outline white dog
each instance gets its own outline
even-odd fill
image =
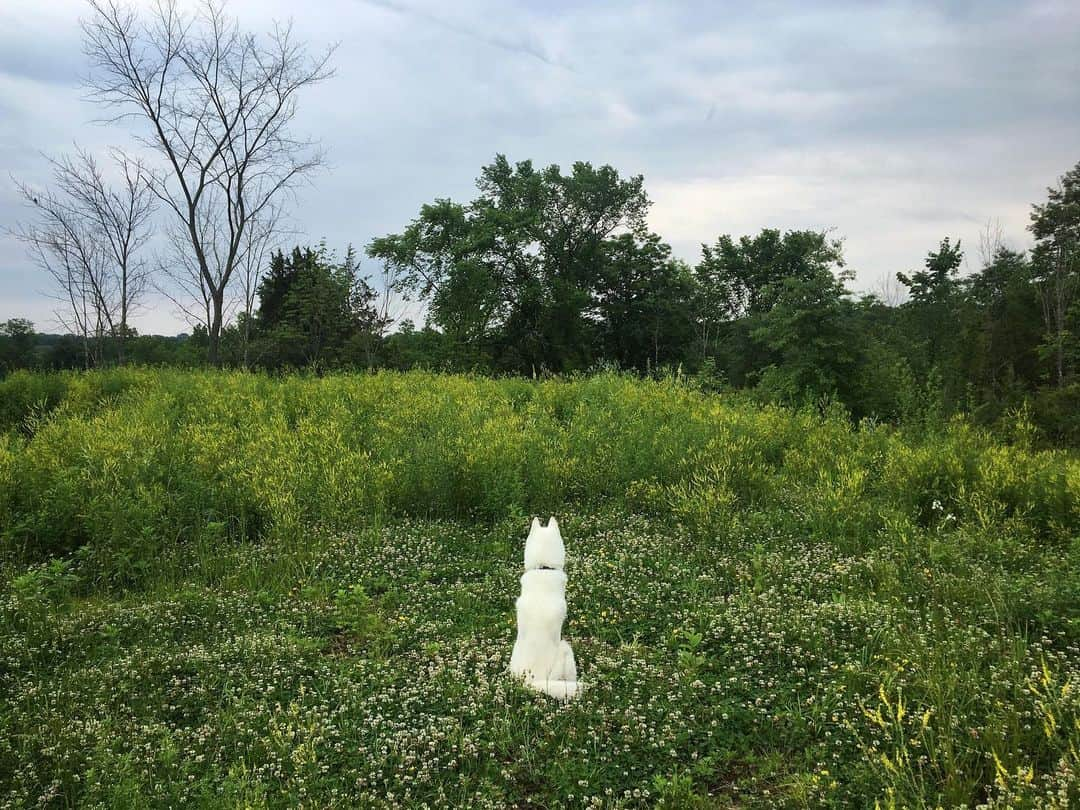
[[[570,645],[561,639],[561,628],[567,612],[565,596],[566,576],[562,569],[565,563],[565,550],[557,522],[553,516],[546,528],[534,517],[525,548],[525,572],[521,578],[521,594],[516,603],[518,632],[511,656],[510,669],[531,687],[562,700],[573,698],[582,687],[577,678],[575,659]]]

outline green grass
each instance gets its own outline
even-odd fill
[[[1033,451],[1023,423],[1008,446],[959,422],[918,437],[871,424],[853,428],[840,413],[795,412],[705,395],[678,381],[646,382],[615,376],[539,383],[414,373],[315,378],[138,370],[52,377],[19,376],[0,384],[0,408],[9,429],[0,442],[0,807],[222,807],[493,806],[845,807],[1070,806],[1080,799],[1080,461],[1064,453]],[[586,693],[566,706],[522,689],[507,674],[523,539],[530,514],[559,514],[568,549],[568,624]]]

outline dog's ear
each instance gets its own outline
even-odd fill
[[[558,530],[559,526],[557,520],[554,516],[550,516],[549,521],[548,528]]]
[[[541,525],[538,517],[534,517],[530,528],[530,532],[534,531],[541,528]]]

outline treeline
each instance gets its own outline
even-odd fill
[[[380,272],[365,276],[351,247],[340,260],[324,245],[281,250],[288,192],[324,163],[318,144],[292,133],[299,95],[332,75],[332,48],[311,54],[281,26],[265,36],[248,33],[216,3],[185,12],[167,3],[148,10],[93,2],[82,28],[91,97],[130,124],[142,148],[53,157],[49,187],[16,184],[33,218],[11,229],[50,281],[65,335],[41,337],[21,318],[0,325],[0,375],[17,368],[81,368],[122,363],[226,365],[266,369],[435,368],[533,376],[613,366],[647,375],[677,370],[715,388],[743,388],[771,401],[840,401],[857,417],[926,422],[962,410],[989,424],[1027,402],[1051,438],[1078,442],[1080,331],[1080,164],[1031,209],[1032,251],[1016,253],[997,237],[980,246],[974,272],[960,274],[968,246],[944,237],[919,266],[896,274],[896,295],[854,295],[839,240],[824,232],[772,230],[705,243],[695,265],[680,260],[647,225],[649,202],[641,176],[622,177],[610,166],[537,167],[500,156],[481,170],[476,198],[466,203],[437,198],[399,232],[371,240],[365,250]],[[130,315],[149,305],[153,289],[195,326],[190,335],[173,338],[138,336]]]
[[[1080,442],[1078,362],[1080,311],[1075,296],[1080,270],[1080,165],[1068,172],[1032,210],[1033,250],[1019,253],[988,231],[974,271],[961,275],[966,246],[945,237],[914,271],[896,273],[895,299],[851,292],[840,240],[818,231],[766,229],[754,236],[724,236],[704,246],[696,266],[674,257],[669,245],[645,227],[649,203],[641,177],[622,178],[612,167],[577,163],[569,173],[498,158],[480,173],[477,198],[467,204],[441,199],[426,205],[402,231],[370,241],[366,253],[383,268],[377,279],[363,275],[352,247],[340,260],[324,245],[274,252],[240,313],[221,333],[220,362],[265,369],[432,368],[529,375],[572,372],[612,366],[644,374],[680,371],[716,388],[748,389],[771,401],[800,403],[828,397],[843,403],[854,416],[898,421],[931,420],[964,410],[988,425],[1027,402],[1039,424],[1056,440]],[[26,321],[10,321],[0,329],[0,361],[6,367],[78,367],[121,359],[107,344],[91,352],[74,338],[35,342]],[[124,342],[131,362],[191,365],[206,361],[209,342],[205,327],[185,339],[142,338],[130,333]],[[394,317],[404,306],[426,314],[422,327]]]

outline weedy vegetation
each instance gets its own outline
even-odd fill
[[[277,378],[234,372],[123,369],[82,374],[14,374],[0,386],[0,808],[25,807],[1070,807],[1080,800],[1080,460],[1066,452],[1036,449],[1025,414],[1017,413],[1011,442],[958,421],[908,431],[850,419],[836,407],[791,410],[705,393],[686,380],[647,381],[616,375],[540,381],[408,373]],[[530,514],[558,514],[567,540],[570,614],[566,628],[589,690],[566,706],[524,689],[507,676],[522,545]]]

